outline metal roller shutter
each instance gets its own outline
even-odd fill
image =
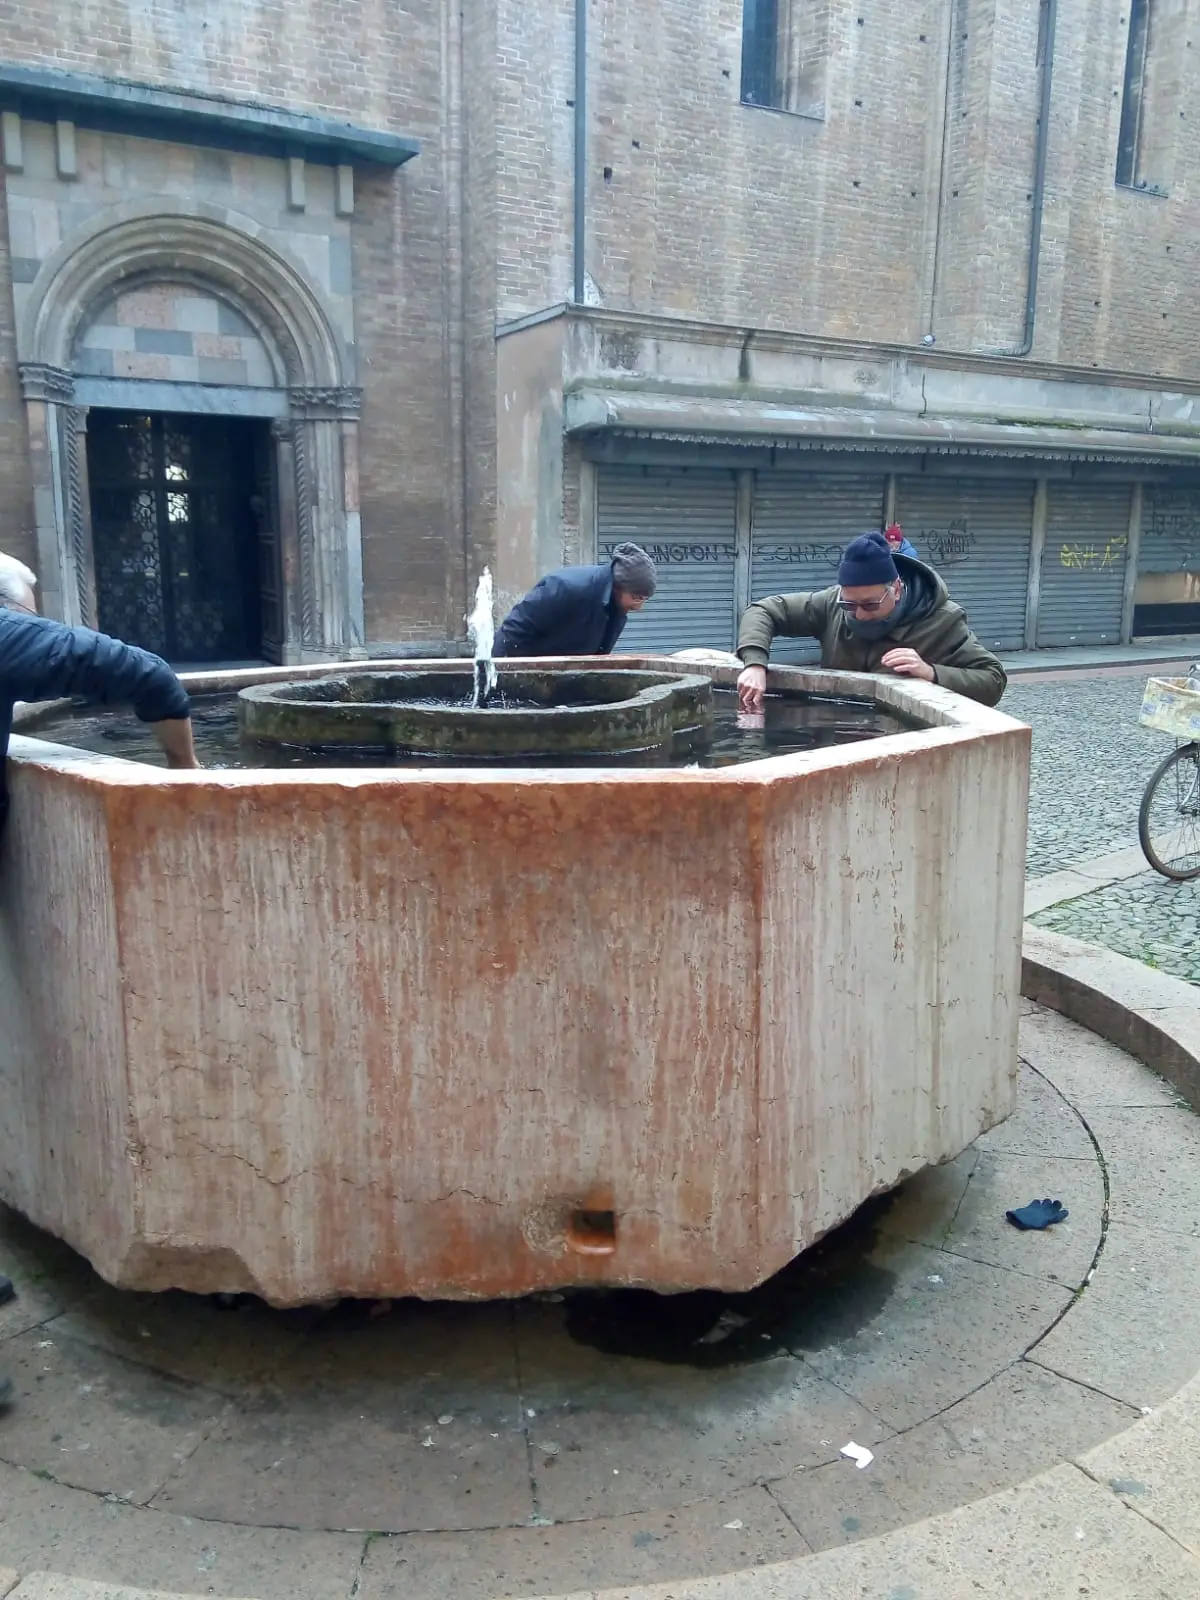
[[[733,472],[685,468],[599,466],[597,473],[597,560],[610,560],[615,546],[629,539],[646,549],[658,565],[658,591],[642,612],[631,616],[616,648],[622,653],[667,653],[688,647],[733,648],[735,629],[736,484]]]
[[[885,495],[884,475],[838,476],[829,474],[766,472],[757,475],[754,501],[751,558],[751,598],[755,600],[782,593],[815,591],[834,585],[841,551],[856,535],[881,529]],[[773,662],[807,662],[820,658],[817,642],[803,639],[780,639],[772,649]]]
[[[1148,485],[1144,493],[1138,572],[1150,574],[1185,572],[1200,572],[1200,489],[1177,489]]]
[[[952,599],[965,609],[973,631],[991,649],[1015,649],[1024,645],[1035,486],[1031,480],[900,478],[897,485],[896,519],[924,562],[935,569],[946,584]]]
[[[1042,562],[1037,632],[1037,646],[1113,643],[1120,639],[1132,489],[1128,486],[1060,485],[1051,483],[1048,490],[1046,542]]]

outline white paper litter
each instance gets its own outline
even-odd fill
[[[859,1470],[864,1469],[874,1461],[874,1454],[869,1450],[851,1441],[841,1449],[840,1454],[853,1461]]]

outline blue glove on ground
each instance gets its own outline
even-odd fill
[[[1059,1200],[1046,1199],[1034,1200],[1024,1207],[1007,1211],[1006,1218],[1012,1224],[1021,1230],[1041,1230],[1066,1219],[1069,1213]]]

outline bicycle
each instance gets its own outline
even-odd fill
[[[1187,688],[1185,680],[1149,679],[1139,720],[1142,725],[1175,735],[1178,745],[1160,763],[1147,783],[1139,810],[1138,827],[1140,846],[1150,865],[1158,872],[1173,881],[1189,881],[1200,877],[1200,692]]]

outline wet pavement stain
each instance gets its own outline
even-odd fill
[[[581,1290],[566,1293],[565,1329],[572,1339],[607,1354],[707,1369],[759,1362],[783,1355],[820,1350],[854,1337],[887,1303],[896,1287],[896,1276],[869,1259],[877,1241],[877,1223],[893,1201],[891,1194],[868,1201],[854,1216],[753,1291],[732,1294],[706,1290],[670,1295],[644,1290]]]

